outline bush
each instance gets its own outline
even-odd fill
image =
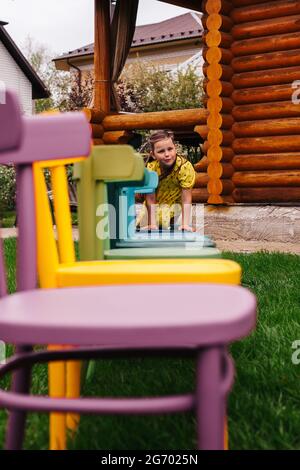
[[[203,79],[197,75],[195,68],[190,66],[186,70],[174,72],[172,74],[150,64],[144,62],[140,62],[131,65],[126,68],[117,84],[117,91],[120,99],[121,109],[128,112],[150,112],[203,107]]]
[[[16,179],[15,168],[12,166],[6,166],[0,165],[0,210],[1,212],[9,210],[14,210],[16,203]]]

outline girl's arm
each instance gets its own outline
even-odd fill
[[[145,228],[144,226],[143,229],[151,229],[155,230],[158,229],[156,222],[156,212],[155,208],[156,204],[156,194],[154,193],[149,193],[151,194],[146,194],[146,204],[148,215],[148,224]]]
[[[192,200],[192,190],[191,188],[189,189],[182,189],[181,199],[182,211],[182,224],[183,225],[179,226],[179,230],[193,231],[191,224],[191,220]]]

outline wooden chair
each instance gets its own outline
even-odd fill
[[[123,186],[133,188],[138,183],[133,176],[128,178],[128,170],[125,163],[125,155],[127,160],[131,157],[142,162],[141,156],[135,154],[132,147],[125,146],[101,146],[94,149],[89,160],[75,164],[74,177],[77,182],[78,204],[78,214],[80,237],[80,255],[82,260],[107,259],[111,260],[124,259],[128,260],[137,259],[210,258],[220,257],[220,253],[207,237],[193,233],[175,234],[166,233],[150,234],[138,233],[132,238],[120,239],[120,226],[124,230],[124,217],[128,223],[127,213],[128,201],[120,208],[120,197]],[[109,201],[112,206],[115,219],[113,237],[103,240],[97,234],[97,228],[102,222],[103,214],[97,209]],[[105,173],[94,169],[94,167],[105,169]],[[106,168],[107,162],[110,164],[109,173]],[[145,178],[143,183],[149,184]]]
[[[198,447],[202,449],[223,449],[224,420],[226,396],[233,378],[233,369],[225,347],[228,343],[245,335],[253,328],[255,320],[255,297],[249,292],[241,287],[216,284],[197,285],[203,276],[203,268],[198,267],[190,279],[192,283],[183,285],[169,284],[165,285],[113,286],[60,289],[36,289],[35,209],[32,180],[32,164],[39,158],[51,158],[54,153],[66,158],[77,152],[83,155],[89,152],[89,128],[82,114],[69,114],[61,116],[30,118],[24,120],[24,140],[20,150],[7,151],[18,144],[18,138],[14,138],[3,154],[0,141],[0,162],[14,162],[17,166],[18,197],[17,202],[19,231],[18,248],[18,293],[3,297],[0,302],[0,327],[2,340],[18,345],[17,354],[0,369],[0,378],[9,372],[16,371],[12,391],[0,390],[0,405],[11,411],[6,448],[11,449],[22,448],[26,411],[56,412],[55,418],[63,417],[62,413],[96,413],[149,414],[195,410],[197,417],[201,416],[198,425]],[[29,395],[31,366],[38,362],[77,360],[82,358],[101,357],[134,356],[139,353],[148,354],[187,355],[194,354],[197,358],[197,390],[191,395],[138,399],[87,399],[79,398],[68,400],[64,398],[34,397]],[[209,280],[212,276],[217,282],[227,273],[227,282],[234,283],[239,279],[240,271],[238,265],[227,265],[227,272],[220,260],[213,260],[220,266],[205,274]],[[32,352],[32,345],[37,344],[76,344],[81,348],[66,350]],[[58,441],[52,442],[53,448],[65,448],[64,434],[58,436]],[[154,295],[160,307],[153,312],[152,304],[148,301],[150,295]],[[59,228],[60,249],[67,241]],[[39,208],[37,213],[38,238],[41,231]],[[53,281],[55,274],[46,269],[49,279]],[[59,173],[53,176],[60,190]],[[109,261],[97,262],[99,266],[110,265]],[[4,267],[0,259],[0,272],[4,273]],[[48,223],[48,207],[44,223]],[[197,307],[200,295],[202,306]],[[44,199],[49,204],[45,189]],[[0,130],[3,117],[0,112]],[[55,395],[54,391],[50,389],[50,394]],[[60,254],[67,257],[70,253]],[[145,265],[141,271],[145,273]]]

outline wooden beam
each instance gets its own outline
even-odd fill
[[[101,110],[108,114],[110,107],[110,0],[95,0],[95,39],[94,62],[95,83],[94,84],[94,107],[97,110]]]
[[[177,110],[171,111],[155,112],[131,114],[117,114],[106,116],[102,122],[103,127],[107,131],[116,131],[123,130],[144,129],[179,128],[197,125],[198,124],[206,124],[208,113],[204,108],[195,108],[197,109]]]

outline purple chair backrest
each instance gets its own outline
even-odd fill
[[[7,90],[2,93],[0,89],[0,159],[2,153],[17,150],[21,144],[23,133],[23,127],[20,107],[17,99],[13,92]],[[0,296],[5,295],[7,291],[6,286],[4,263],[2,249],[2,243],[0,239]]]
[[[18,290],[34,289],[36,285],[36,244],[35,221],[35,203],[34,198],[32,164],[36,161],[64,159],[74,157],[89,156],[91,147],[91,128],[84,114],[77,112],[61,114],[36,116],[23,118],[24,135],[21,147],[16,151],[0,153],[0,163],[15,164],[17,169],[17,214],[19,235],[18,240],[17,273],[17,284]]]
[[[18,101],[14,93],[8,90],[1,93],[0,89],[0,154],[5,151],[9,151],[18,149],[21,143],[23,131],[21,112]]]

